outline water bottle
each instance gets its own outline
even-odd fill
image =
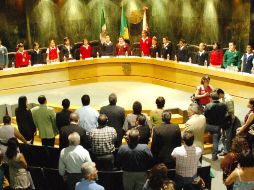
[[[170,60],[170,57],[168,53],[167,56],[167,60]]]
[[[15,65],[14,60],[11,65],[13,69],[14,67],[15,69]]]
[[[128,52],[126,50],[125,55],[127,58],[128,56]]]
[[[99,57],[99,52],[96,53],[97,57],[98,59]]]
[[[144,52],[142,50],[141,57],[144,57]]]
[[[207,61],[206,59],[204,62],[204,66],[207,67],[208,66]]]
[[[192,60],[190,56],[189,61],[189,63],[192,63]]]
[[[160,57],[159,56],[158,52],[156,52],[156,58]]]

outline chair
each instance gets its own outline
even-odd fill
[[[67,186],[64,182],[62,176],[59,175],[58,169],[50,168],[43,168],[44,174],[46,181],[47,190],[65,190]]]
[[[29,167],[26,169],[30,172],[34,185],[36,190],[46,190],[45,182],[46,182],[43,172],[42,168],[38,167]]]
[[[98,175],[99,181],[98,179],[98,184],[102,185],[105,189],[106,190],[124,190],[123,185],[123,171],[121,170],[117,170],[119,171],[98,171]]]

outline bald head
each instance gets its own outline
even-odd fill
[[[79,115],[76,113],[71,113],[70,116],[70,122],[78,123],[79,121]]]
[[[100,114],[98,118],[98,122],[99,126],[106,126],[108,122],[108,117],[104,114]]]
[[[139,136],[139,131],[136,129],[131,129],[128,134],[128,146],[133,149],[134,148],[136,147],[139,141],[140,135]]]

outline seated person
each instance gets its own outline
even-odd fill
[[[196,55],[197,59],[196,60],[198,65],[204,66],[208,66],[208,51],[207,53],[205,49],[206,47],[204,43],[200,43],[199,46],[199,50]]]
[[[129,55],[127,56],[131,55],[130,47],[128,43],[125,42],[123,37],[121,35],[118,40],[119,41],[116,45],[116,56],[122,56]]]
[[[247,45],[246,49],[246,53],[242,56],[241,61],[242,59],[241,71],[244,72],[248,73],[252,73],[252,72],[254,69],[253,64],[254,66],[254,60],[253,49],[251,45]]]
[[[30,53],[31,58],[31,62],[32,66],[38,64],[45,64],[45,61],[43,60],[43,56],[42,52],[39,48],[39,44],[38,42],[34,42],[33,47],[33,49]]]
[[[83,42],[83,44],[80,48],[80,59],[84,59],[83,60],[87,58],[90,58],[92,53],[92,47],[88,44],[88,40],[85,38]]]
[[[161,49],[158,44],[158,40],[156,36],[153,36],[152,40],[152,44],[150,49],[151,55],[152,58],[156,58],[160,57],[161,51]]]
[[[50,42],[49,49],[48,47],[46,52],[47,54],[47,62],[55,62],[59,61],[59,50],[56,45],[55,40],[52,39]]]
[[[171,41],[168,40],[170,39],[166,36],[167,37],[163,37],[162,53],[161,53],[163,58],[166,59],[174,60],[173,59],[173,46]]]
[[[70,39],[67,37],[65,37],[64,40],[64,44],[61,48],[60,55],[61,55],[60,57],[61,61],[66,61],[64,60],[72,59],[73,57],[73,47],[70,43]]]
[[[30,62],[30,57],[27,51],[25,50],[24,49],[24,45],[23,43],[19,43],[17,47],[18,47],[18,51],[16,53],[16,66],[17,68],[21,67],[25,67],[29,65],[30,65],[31,61]]]
[[[109,35],[106,35],[105,42],[101,44],[102,57],[103,56],[113,56],[114,54],[114,44],[111,42],[110,37]]]

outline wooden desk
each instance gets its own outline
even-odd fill
[[[81,84],[94,82],[113,81],[137,81],[150,83],[169,87],[189,92],[194,92],[197,85],[199,85],[201,78],[204,74],[208,74],[211,78],[211,83],[215,88],[218,87],[222,88],[226,92],[245,101],[254,96],[254,75],[249,75],[235,72],[228,72],[221,69],[212,69],[191,64],[185,63],[185,64],[172,61],[158,59],[134,57],[120,58],[103,58],[70,62],[57,64],[53,64],[33,67],[20,68],[9,70],[4,70],[0,71],[0,94],[10,94],[20,92],[30,92],[36,90],[52,89],[61,87]]]

